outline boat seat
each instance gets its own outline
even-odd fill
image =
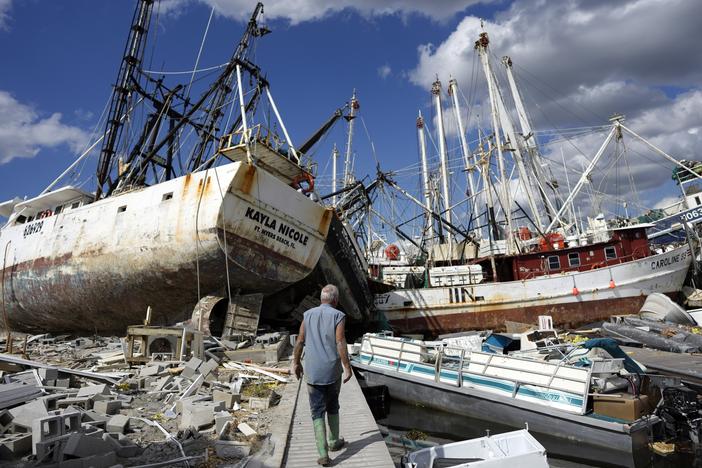
[[[459,465],[471,463],[485,460],[481,458],[435,458],[432,464],[432,468],[450,468]]]

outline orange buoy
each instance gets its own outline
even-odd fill
[[[610,289],[614,289],[616,286],[616,285],[613,279],[611,279],[609,283],[609,287]]]
[[[573,287],[572,293],[574,296],[578,296],[579,295],[579,291],[577,287]]]

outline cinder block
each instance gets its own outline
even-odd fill
[[[215,432],[217,435],[221,434],[227,422],[231,422],[233,419],[230,413],[226,411],[222,411],[215,413],[214,417],[215,423]]]
[[[153,377],[144,377],[138,379],[138,389],[141,390],[150,390],[151,384],[154,382],[155,378]]]
[[[174,380],[173,376],[167,375],[169,376],[164,376],[159,378],[154,384],[153,392],[154,391],[162,391],[168,388],[169,384]]]
[[[60,415],[53,415],[40,418],[38,418],[33,421],[32,430],[32,444],[35,445],[39,442],[55,439],[61,436],[65,433],[65,426],[64,417]]]
[[[0,459],[10,459],[23,456],[32,451],[32,435],[28,433],[21,434],[7,434],[1,437],[0,438]]]
[[[100,436],[90,436],[76,431],[69,436],[63,451],[64,454],[81,458],[106,453],[112,450],[112,446]]]
[[[241,395],[229,392],[218,390],[214,390],[212,395],[214,402],[223,402],[226,409],[230,409],[234,407],[234,403],[241,403]]]
[[[56,379],[55,382],[54,386],[64,388],[69,388],[70,386],[70,379],[68,378],[63,378],[61,379]]]
[[[122,407],[122,402],[115,400],[103,400],[94,402],[93,406],[93,410],[99,413],[108,415],[112,415],[118,413]]]
[[[124,437],[120,438],[120,434],[114,434],[106,433],[101,437],[111,446],[111,450],[115,451],[118,457],[125,458],[130,458],[138,455],[140,451],[140,447],[131,442],[128,438]]]
[[[219,367],[219,365],[217,361],[213,359],[210,359],[199,367],[198,370],[203,376],[207,377]]]
[[[110,395],[110,391],[107,384],[101,384],[97,385],[91,385],[80,388],[78,392],[77,397],[90,397],[96,395]]]
[[[43,399],[38,399],[14,408],[10,410],[10,413],[13,417],[13,426],[16,426],[31,430],[33,426],[32,422],[35,419],[48,416],[48,411]]]
[[[37,370],[40,377],[45,383],[49,380],[57,380],[59,377],[58,373],[58,369],[54,368],[40,368]]]
[[[85,422],[85,421],[92,422],[104,422],[106,423],[110,418],[104,415],[100,414],[95,411],[91,410],[87,411],[85,411],[82,416],[82,420]]]
[[[124,433],[128,430],[130,417],[118,414],[112,417],[107,423],[106,429],[108,433],[109,432]]]
[[[90,410],[93,406],[93,401],[92,397],[86,396],[81,397],[65,398],[57,402],[58,408],[65,408],[69,406],[76,406],[81,408],[85,410]]]
[[[159,365],[152,365],[141,368],[139,374],[140,377],[155,376],[163,372],[164,368],[163,366]]]
[[[224,410],[223,402],[213,403],[215,402],[189,402],[183,404],[183,410],[179,427],[179,429],[195,428],[198,429],[214,424],[214,412]]]
[[[198,372],[199,367],[203,364],[203,361],[193,356],[186,364],[180,376],[187,378],[192,379]]]

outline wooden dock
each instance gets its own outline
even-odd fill
[[[390,454],[355,376],[350,381],[342,385],[340,396],[340,434],[346,441],[345,447],[337,452],[330,452],[333,466],[357,468],[391,468],[395,467]],[[309,468],[317,466],[316,462],[318,455],[315,443],[306,385],[304,381],[299,387],[291,428],[282,466],[290,468]]]

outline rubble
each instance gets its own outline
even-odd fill
[[[159,466],[188,462],[192,465],[212,457],[219,463],[234,464],[256,453],[266,438],[272,421],[266,410],[276,404],[284,386],[290,381],[289,358],[291,350],[287,333],[273,332],[258,336],[234,337],[238,341],[214,339],[181,327],[158,328],[146,326],[128,327],[133,340],[110,337],[78,337],[43,335],[14,337],[3,347],[20,352],[24,355],[0,354],[3,372],[0,381],[0,458],[2,466],[58,466],[62,467]],[[144,346],[161,338],[163,330],[176,346],[177,352],[157,352]],[[248,349],[259,352],[256,363],[231,360],[230,353]]]

